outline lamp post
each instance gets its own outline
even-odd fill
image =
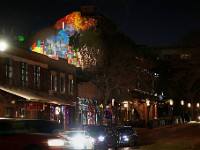
[[[170,116],[171,124],[173,124],[173,114],[172,116],[173,112],[173,100],[171,99],[169,100],[170,108]]]
[[[185,122],[184,113],[184,107],[183,109],[184,105],[184,101],[182,100],[181,99],[181,103],[182,113],[182,122],[184,123]]]
[[[115,100],[113,99],[112,98],[111,107],[112,112],[111,117],[111,126],[112,126],[115,120],[113,119],[115,119],[114,112],[114,106]]]
[[[187,105],[189,110],[188,117],[188,121],[192,120],[191,119],[190,117],[191,113],[190,115],[191,111],[190,113],[191,109],[190,111],[191,105],[191,103],[188,103]]]
[[[126,121],[128,121],[128,101],[125,101],[124,104],[125,109],[126,107]]]
[[[149,120],[150,106],[150,100],[148,99],[146,99],[147,113],[147,126],[149,129]]]
[[[199,110],[200,104],[198,102],[196,106],[197,106],[197,121],[200,121]]]

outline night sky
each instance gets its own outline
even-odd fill
[[[123,32],[134,40],[136,44],[140,44],[154,46],[164,46],[169,45],[175,42],[180,38],[193,29],[200,28],[200,2],[197,0],[0,0],[0,30],[3,30],[7,32],[11,30],[16,34],[27,35],[38,31],[43,28],[54,24],[58,20],[74,11],[80,11],[80,7],[86,5],[91,5],[95,6],[96,12],[98,14],[102,14],[109,17],[115,21],[118,26],[119,30]]]

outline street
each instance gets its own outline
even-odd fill
[[[142,150],[199,150],[200,148],[200,123],[194,122],[189,122],[191,123],[180,124],[175,125],[166,127],[156,128],[151,129],[141,128],[137,128],[136,131],[137,131],[139,135],[138,140],[138,146],[131,148],[120,148],[120,150],[133,150],[137,149]]]

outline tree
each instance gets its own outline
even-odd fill
[[[97,87],[101,91],[102,95],[102,101],[104,108],[109,102],[113,98],[117,99],[122,93],[130,97],[129,91],[134,90],[137,88],[141,90],[142,88],[148,90],[146,91],[151,92],[152,88],[152,79],[148,69],[151,63],[142,57],[138,55],[135,44],[130,38],[125,36],[124,34],[117,31],[115,25],[109,19],[105,18],[101,25],[95,29],[91,29],[81,33],[80,40],[80,54],[82,57],[83,71],[86,72],[90,79]]]
[[[199,47],[200,45],[200,28],[195,28],[197,29],[192,30],[187,33],[182,37],[175,43],[176,46],[189,47]]]
[[[170,62],[172,67],[171,66],[172,73],[171,71],[171,76],[170,80],[174,83],[173,89],[175,89],[173,94],[180,100],[181,99],[185,100],[188,102],[192,103],[191,114],[192,119],[194,119],[194,110],[193,112],[195,105],[193,105],[197,102],[199,102],[199,96],[200,88],[199,84],[200,78],[200,65],[199,56],[200,58],[199,48],[188,48],[187,51],[184,51],[183,54],[188,57],[184,57],[181,59],[177,59]]]

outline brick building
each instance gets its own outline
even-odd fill
[[[63,59],[54,60],[44,55],[39,54],[31,51],[19,48],[10,46],[6,51],[2,52],[0,50],[0,117],[30,118],[40,118],[44,119],[57,120],[61,122],[64,127],[72,126],[77,123],[74,117],[75,115],[77,86],[76,88],[75,75],[76,67],[72,65],[68,64],[67,60]]]

